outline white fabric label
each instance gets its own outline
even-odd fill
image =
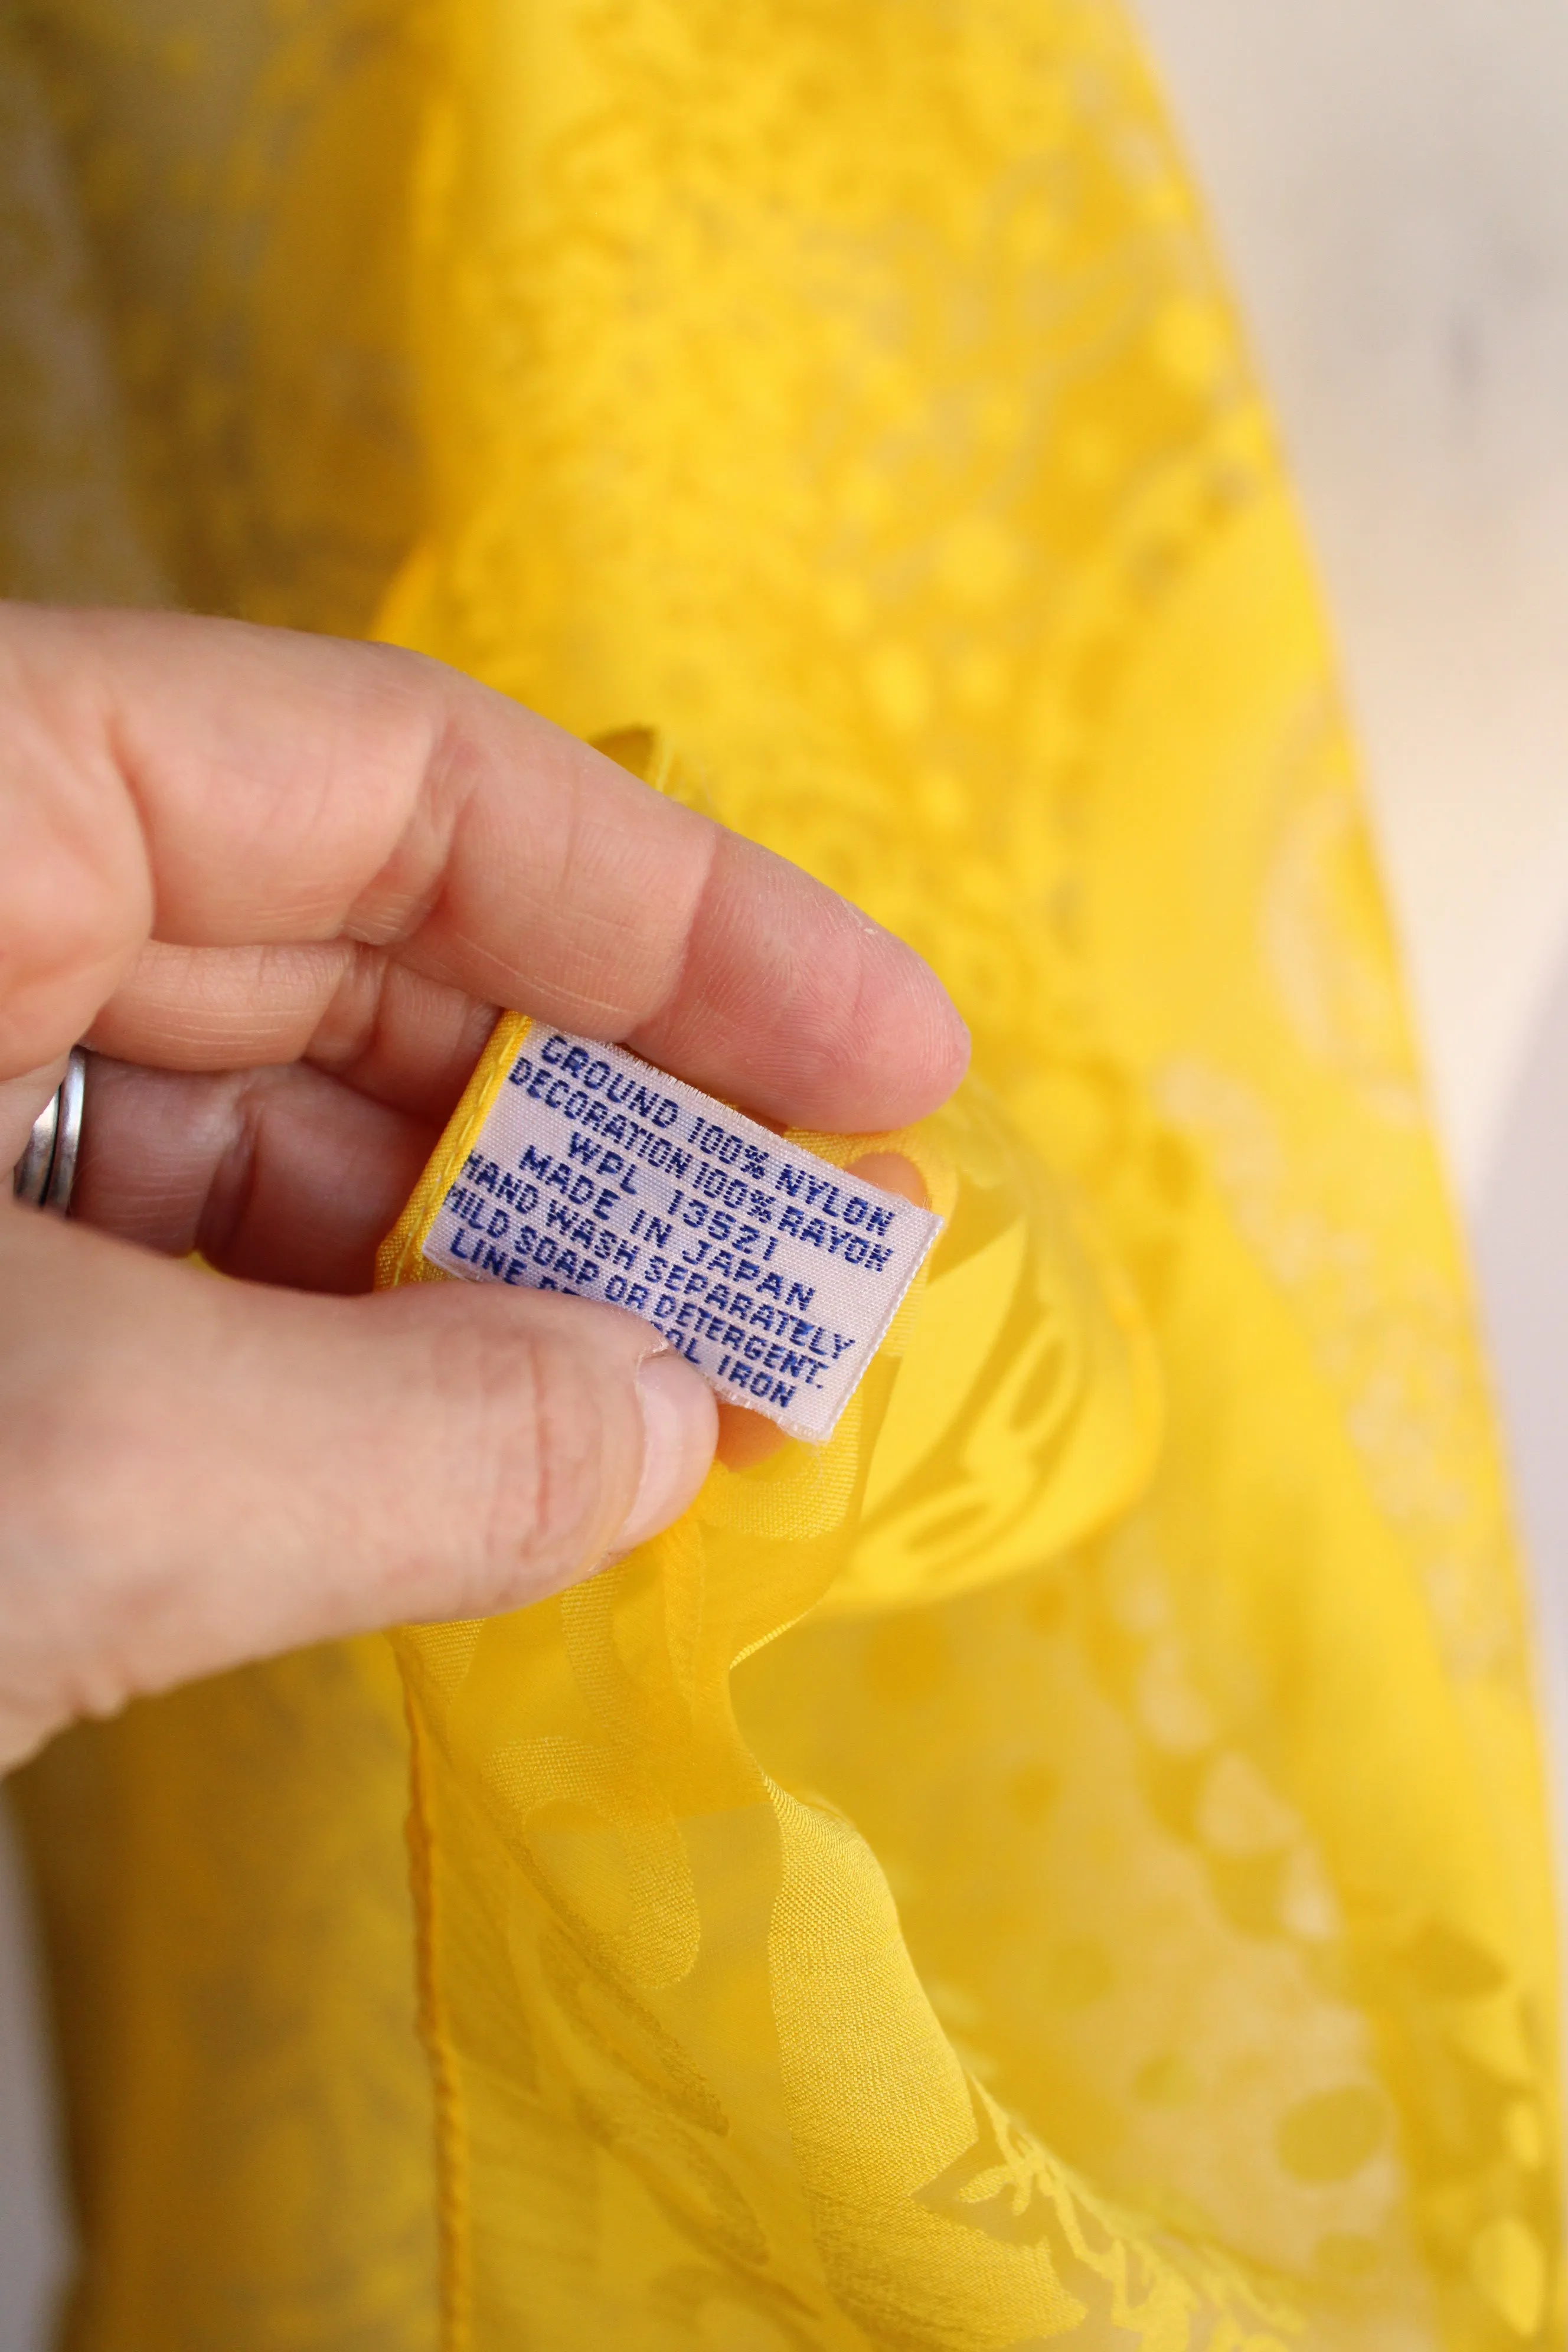
[[[535,1027],[531,1028],[423,1244],[425,1257],[461,1278],[573,1293],[637,1312],[702,1373],[719,1396],[764,1413],[793,1435],[818,1442],[829,1437],[944,1221],[840,1171],[622,1049]]]

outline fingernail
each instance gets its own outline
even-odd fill
[[[671,1525],[692,1502],[710,1465],[717,1436],[717,1407],[712,1393],[698,1373],[675,1353],[664,1351],[644,1358],[638,1371],[638,1389],[643,1418],[644,1450],[638,1490],[616,1542],[618,1550],[630,1550]]]

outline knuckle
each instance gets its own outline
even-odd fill
[[[526,1599],[567,1582],[606,1550],[630,1498],[627,1474],[612,1433],[615,1377],[595,1351],[573,1337],[564,1317],[475,1314],[461,1343],[466,1360],[458,1378],[443,1382],[447,1396],[463,1399],[461,1454],[467,1490],[462,1506],[476,1573],[489,1593],[506,1601]]]

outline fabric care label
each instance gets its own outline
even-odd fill
[[[637,1312],[701,1372],[720,1397],[763,1412],[795,1437],[826,1440],[887,1331],[899,1304],[942,1227],[942,1218],[841,1171],[622,1049],[533,1026],[498,1087],[464,1163],[441,1202],[422,1246],[425,1258],[458,1277],[571,1293]]]

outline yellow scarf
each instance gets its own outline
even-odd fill
[[[574,1592],[510,1618],[398,1636],[413,1748],[416,1947],[440,2150],[405,2011],[414,1946],[395,1843],[408,1761],[384,1643],[363,1643],[230,1677],[62,1741],[22,1793],[47,1907],[88,2240],[75,2352],[430,2346],[448,2351],[1021,2352],[1052,2339],[1163,2352],[1506,2347],[1562,2340],[1555,1968],[1540,1777],[1516,1566],[1464,1276],[1425,1119],[1321,624],[1274,442],[1146,67],[1105,0],[455,0],[431,12],[351,0],[239,31],[111,35],[88,0],[36,0],[30,23],[111,278],[133,474],[182,595],[262,618],[374,630],[474,670],[847,890],[931,958],[975,1032],[975,1076],[910,1149],[952,1219],[936,1260],[835,1441],[710,1483],[673,1533]]]

